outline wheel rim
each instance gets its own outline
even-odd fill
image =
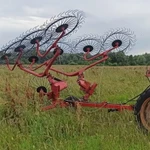
[[[147,99],[146,99],[142,105],[140,112],[140,114],[141,122],[145,129],[146,128],[149,132],[150,130],[150,98],[149,98]]]

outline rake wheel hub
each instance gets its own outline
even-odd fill
[[[112,42],[112,46],[114,47],[118,46],[119,47],[122,45],[122,41],[120,40],[116,40]]]
[[[56,28],[56,32],[59,33],[67,29],[68,28],[68,24],[64,24],[60,25],[60,26]]]
[[[29,42],[32,44],[36,44],[36,41],[40,42],[42,40],[42,36],[39,36],[34,38]]]
[[[93,46],[89,45],[88,45],[84,47],[83,50],[85,52],[89,51],[90,53],[93,49]]]
[[[25,48],[27,47],[25,45],[21,45],[17,47],[14,49],[14,52],[19,52]]]
[[[34,59],[36,63],[39,59],[37,56],[31,56],[28,58],[29,62],[33,62]]]

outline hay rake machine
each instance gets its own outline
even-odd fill
[[[51,101],[50,105],[42,107],[42,110],[48,110],[57,107],[57,106],[62,107],[74,106],[80,105],[81,107],[106,108],[110,111],[118,111],[127,110],[134,111],[134,113],[140,126],[146,131],[150,131],[150,87],[146,88],[143,92],[136,97],[137,98],[136,104],[132,105],[126,104],[134,99],[129,100],[127,103],[119,104],[115,104],[104,101],[98,103],[89,101],[89,97],[94,93],[97,83],[91,83],[85,80],[84,76],[84,72],[89,69],[98,64],[105,62],[109,57],[108,53],[112,52],[125,51],[130,49],[134,45],[135,41],[135,36],[130,30],[126,29],[119,29],[108,32],[108,34],[98,38],[94,36],[84,36],[71,43],[67,42],[66,37],[78,29],[84,21],[84,13],[81,11],[76,10],[72,11],[69,11],[61,14],[44,23],[42,26],[34,28],[24,33],[18,37],[1,48],[0,53],[1,57],[1,61],[5,62],[9,70],[13,71],[17,67],[23,71],[33,75],[34,76],[39,78],[46,78],[51,88],[49,92],[46,87],[42,85],[36,88],[40,96],[47,96],[47,99]],[[54,64],[58,58],[63,58],[63,54],[79,54],[83,60],[92,62],[80,69],[74,72],[65,72],[55,68]],[[70,96],[64,99],[60,99],[60,92],[67,88],[67,82],[57,78],[52,75],[51,72],[55,72],[61,74],[65,76],[70,77],[77,76],[77,83],[84,94],[80,99],[75,96]],[[148,71],[146,75],[148,77],[150,77],[150,72]],[[25,64],[23,60],[27,60]]]

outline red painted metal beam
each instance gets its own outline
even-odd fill
[[[119,104],[115,104],[104,102],[99,103],[91,102],[76,102],[81,106],[86,107],[101,108],[113,109],[117,109],[118,111],[125,110],[131,110],[131,112],[134,108],[134,105],[129,105]]]

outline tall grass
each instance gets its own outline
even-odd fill
[[[41,107],[40,99],[37,94],[28,83],[33,77],[19,70],[11,72],[1,66],[0,71],[0,82],[1,80],[0,92],[0,150],[77,150],[146,150],[150,149],[150,136],[143,134],[136,124],[133,113],[128,111],[108,113],[107,109],[91,109],[78,107],[77,109],[71,108],[60,108],[54,109],[44,112],[40,111],[40,105]],[[145,89],[149,84],[144,75],[146,67],[101,67],[97,66],[85,72],[85,78],[89,81],[98,83],[98,86],[94,94],[90,99],[97,102],[106,101],[113,103],[122,103],[137,95]],[[53,73],[57,77],[67,81],[68,83],[68,88],[61,93],[61,97],[64,98],[69,95],[73,95],[79,97],[84,94],[80,91],[76,82],[77,78],[75,77],[70,78]],[[73,71],[80,68],[80,66],[55,66],[59,69],[66,70],[66,72]]]

